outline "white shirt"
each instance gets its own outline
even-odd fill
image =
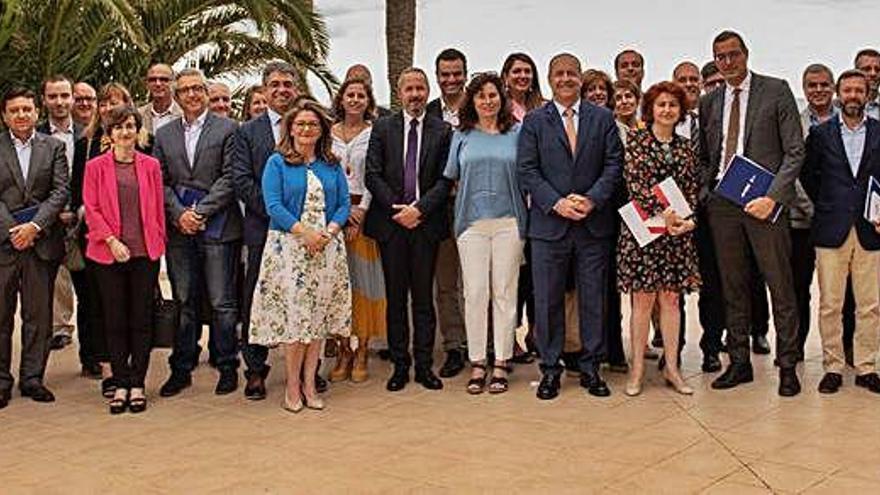
[[[203,129],[207,114],[207,110],[197,118],[192,123],[188,123],[185,118],[181,118],[181,122],[183,126],[184,130],[185,145],[187,157],[191,168],[195,167],[194,166],[195,153],[200,136]]]
[[[698,111],[695,108],[694,110],[686,111],[685,119],[676,125],[675,129],[675,133],[684,138],[690,140],[696,137],[692,131],[697,129],[699,125]]]
[[[571,108],[574,112],[573,117],[575,132],[576,134],[579,129],[579,111],[581,100],[579,99],[572,104]],[[562,120],[564,129],[566,119],[564,113],[568,107],[563,105],[554,99],[553,102]]]
[[[362,196],[359,207],[367,211],[371,202],[371,194],[365,185],[365,162],[372,128],[368,126],[347,143],[333,135],[333,153],[340,161],[346,174],[349,188],[349,193]]]
[[[454,109],[448,106],[441,95],[440,100],[443,120],[448,123],[454,128],[458,128],[459,122],[458,109]]]
[[[423,126],[425,114],[423,113],[417,117],[413,117],[404,110],[403,115],[404,124],[403,129],[403,149],[402,164],[405,168],[408,145],[408,135],[411,126],[411,122],[415,121],[416,123],[418,148],[417,149],[418,153],[416,157],[416,175],[418,179],[420,162],[419,158],[421,154],[421,147],[423,140]],[[420,192],[417,178],[416,191],[416,200],[420,199]]]
[[[739,86],[740,91],[739,95],[740,117],[739,129],[737,147],[733,154],[744,155],[744,138],[746,114],[750,90],[751,76],[751,72],[748,72],[745,78]],[[725,83],[722,136],[722,148],[719,163],[719,170],[717,178],[721,179],[728,163],[723,163],[727,152],[726,147],[728,126],[729,128],[730,115],[734,97],[733,92],[734,88]]]
[[[274,140],[276,145],[280,142],[280,124],[282,116],[274,111],[270,108],[267,108],[267,115],[270,121],[272,131]]]
[[[25,182],[27,182],[32,152],[32,148],[35,132],[33,131],[28,139],[21,141],[10,131],[11,138],[14,145],[17,157]]]
[[[169,123],[180,115],[174,112],[174,102],[163,112],[157,112],[153,104],[150,105],[150,111],[152,115],[153,130],[152,128],[153,135],[161,127]]]
[[[866,125],[867,115],[864,115],[861,121],[855,129],[850,129],[844,121],[841,113],[838,117],[840,121],[841,137],[845,151],[853,176],[857,176],[865,145],[866,135]]]
[[[57,126],[50,121],[50,135],[59,140],[65,144],[65,153],[68,165],[68,173],[71,173],[74,151],[74,132],[72,120],[69,120],[68,126],[66,129]]]

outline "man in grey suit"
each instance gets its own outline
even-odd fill
[[[14,380],[10,372],[13,326],[19,293],[22,301],[22,345],[20,362],[19,385],[22,395],[39,402],[53,402],[55,396],[43,384],[52,330],[52,297],[54,281],[59,264],[64,255],[63,230],[57,225],[58,217],[68,200],[67,163],[63,142],[35,132],[37,116],[34,92],[17,87],[6,93],[0,101],[3,119],[8,131],[0,132],[0,295],[0,410],[8,405]]]
[[[198,340],[201,326],[200,309],[206,296],[211,308],[210,338],[216,353],[216,364],[220,377],[215,390],[216,395],[234,392],[238,386],[236,331],[238,308],[235,283],[242,233],[242,217],[236,200],[231,177],[231,163],[234,135],[238,126],[234,121],[208,112],[208,86],[204,75],[197,69],[185,69],[176,75],[175,97],[183,111],[183,116],[158,129],[153,150],[162,167],[165,195],[165,207],[169,226],[166,258],[174,299],[181,303],[180,323],[169,362],[173,373],[159,391],[165,397],[176,395],[191,384],[191,372],[196,367],[198,358]]]
[[[714,389],[728,389],[753,380],[749,349],[750,279],[749,250],[754,254],[758,267],[770,289],[776,333],[777,358],[780,369],[779,395],[794,396],[800,392],[800,384],[796,373],[798,316],[790,259],[791,246],[788,227],[788,205],[796,198],[795,187],[804,156],[804,144],[798,112],[791,90],[785,81],[751,72],[748,68],[748,50],[741,36],[733,31],[723,31],[713,40],[713,52],[715,61],[726,82],[704,97],[700,105],[700,155],[704,187],[701,196],[705,202],[715,246],[724,246],[717,253],[726,312],[730,367],[711,384]],[[738,154],[749,158],[776,174],[767,195],[753,200],[743,208],[712,193],[732,157]],[[776,205],[786,206],[775,223],[771,218]]]

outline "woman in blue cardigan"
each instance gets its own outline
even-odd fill
[[[329,121],[319,104],[307,100],[297,105],[284,116],[280,128],[281,137],[277,151],[267,160],[262,179],[263,196],[270,224],[253,305],[249,342],[269,346],[285,344],[287,387],[282,405],[287,411],[300,412],[304,407],[321,410],[324,406],[316,391],[315,378],[322,342],[328,336],[349,337],[351,322],[351,295],[345,246],[341,231],[349,216],[350,202],[346,176],[331,150],[332,142]]]

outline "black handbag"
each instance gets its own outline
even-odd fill
[[[180,304],[176,301],[164,298],[160,289],[157,285],[154,295],[154,302],[152,348],[172,348],[178,328],[180,319]]]

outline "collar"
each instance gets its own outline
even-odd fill
[[[555,106],[560,116],[563,117],[565,111],[568,107],[565,106],[558,102],[557,100],[553,99],[553,103]],[[574,116],[576,117],[578,116],[581,103],[581,99],[579,98],[570,106],[574,112]]]
[[[439,99],[441,107],[441,111],[456,114],[458,113],[458,108],[454,109],[448,105],[447,104],[445,99],[442,94]],[[462,95],[462,98],[464,98],[464,95]]]
[[[752,77],[751,71],[748,71],[746,76],[737,88],[740,89],[741,93],[749,93]],[[725,93],[732,96],[734,88],[725,82]]]
[[[203,127],[205,121],[208,114],[208,109],[206,108],[204,112],[191,123],[188,123],[185,118],[185,117],[181,119],[185,129],[189,130]]]
[[[50,133],[52,134],[59,133],[74,134],[74,124],[72,118],[68,118],[67,125],[66,127],[57,126],[50,118],[49,123]]]
[[[174,106],[175,104],[173,100],[168,108],[163,112],[158,112],[155,108],[154,103],[150,102],[150,112],[154,118],[159,118],[164,117],[170,115],[174,112]]]
[[[35,130],[32,130],[30,136],[25,140],[19,140],[15,134],[10,130],[9,132],[13,143],[17,148],[22,148],[27,147],[32,145],[36,134]]]
[[[272,126],[277,126],[282,118],[282,116],[270,108],[267,108],[266,113],[269,119]]]
[[[425,114],[424,110],[419,116],[413,116],[404,110],[403,113],[405,128],[408,128],[413,120],[417,121],[417,125],[421,125],[424,120]]]
[[[807,108],[807,112],[809,119],[812,124],[817,124],[825,121],[817,114],[812,106],[808,105]],[[831,108],[831,114],[826,120],[828,120],[837,117],[839,113],[837,105],[832,101]]]
[[[840,112],[837,117],[841,128],[842,132],[847,132],[856,133],[860,132],[865,129],[866,125],[867,118],[867,114],[864,112],[861,120],[858,126],[854,129],[849,128],[844,121],[842,112]]]

